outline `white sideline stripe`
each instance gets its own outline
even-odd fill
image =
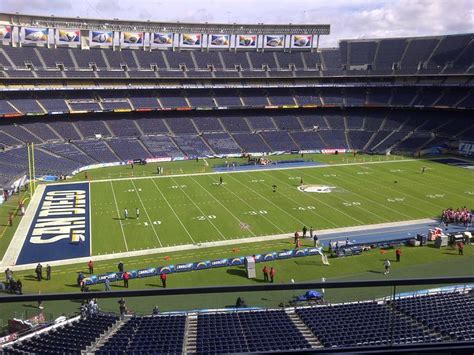
[[[111,179],[105,179],[93,180],[89,183],[96,183],[114,181],[136,180],[149,179],[155,179],[175,177],[198,176],[206,175],[227,174],[232,174],[254,172],[261,172],[277,170],[294,170],[303,169],[326,168],[330,168],[344,166],[364,165],[369,164],[399,163],[402,162],[412,162],[419,161],[416,159],[398,159],[394,160],[380,161],[365,162],[333,164],[328,164],[311,166],[293,167],[283,167],[268,169],[251,169],[232,171],[207,172],[203,173],[174,174],[166,175],[149,176],[135,177],[130,177]],[[63,184],[68,184],[82,182],[80,181],[76,181],[72,182],[61,183]],[[60,183],[52,183],[55,184],[62,184]]]
[[[91,200],[92,202],[91,191],[92,189],[90,184],[87,183],[87,187],[89,191],[88,198],[89,196],[89,211],[88,215],[89,219],[89,252],[91,256],[92,254],[92,215]]]
[[[0,267],[6,265],[14,265],[16,262],[22,249],[29,230],[32,223],[37,210],[46,187],[46,185],[38,185],[36,190],[27,207],[25,214],[21,219],[17,229],[0,264]]]
[[[126,251],[128,251],[128,247],[125,234],[124,232],[123,225],[116,197],[112,181],[110,181],[111,188],[113,193],[114,200],[116,208],[117,216],[119,219],[121,229],[124,242],[125,243]],[[91,250],[90,255],[92,255],[92,251]],[[91,225],[92,227],[92,222]]]
[[[178,245],[167,247],[133,251],[95,256],[47,262],[52,266],[58,266],[82,263],[86,264],[89,260],[100,261],[132,257],[181,251],[203,249],[222,246],[243,244],[268,241],[287,239],[291,242],[293,241],[293,232],[280,234],[256,237],[228,240],[223,240],[198,244]],[[413,220],[367,225],[321,230],[316,231],[319,237],[330,234],[337,233],[342,233],[363,231],[367,231],[366,235],[371,235],[370,231],[378,229],[394,227],[403,227],[420,224],[437,223],[438,221],[434,219],[420,219],[418,220]],[[2,264],[0,267],[4,268],[9,267],[14,271],[29,270],[34,269],[37,264],[29,264],[14,266],[15,265]],[[319,238],[321,241],[326,239]]]

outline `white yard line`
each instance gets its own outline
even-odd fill
[[[314,200],[318,203],[320,203],[324,205],[330,209],[343,214],[347,217],[360,224],[363,224],[363,222],[347,213],[341,210],[339,210],[329,204],[324,202],[324,201],[318,199],[312,195],[311,194],[307,194],[307,196]],[[313,210],[308,210],[320,218],[324,220],[330,224],[334,226],[336,226],[336,224],[332,221],[319,214]],[[278,191],[276,192],[281,195],[292,201],[297,205],[301,204],[300,203],[286,195],[282,194]],[[275,178],[281,181],[286,185],[292,186],[289,182],[280,178],[276,177]],[[282,173],[286,176],[290,177],[289,175]]]
[[[203,249],[223,246],[244,244],[288,239],[290,244],[293,239],[294,232],[272,235],[256,237],[216,241],[197,244],[179,245],[174,246],[141,250],[101,255],[56,261],[47,262],[52,266],[57,266],[75,264],[86,263],[90,260],[99,261],[118,259],[148,255],[167,253],[171,253],[181,251]],[[328,240],[324,236],[330,234],[365,231],[364,236],[380,233],[381,232],[373,232],[374,230],[393,227],[409,227],[415,225],[434,223],[439,223],[434,219],[422,219],[416,220],[394,222],[378,224],[321,230],[316,231],[320,240]],[[2,268],[10,267],[13,271],[30,270],[35,268],[36,264],[30,264],[14,266],[13,264],[1,264]],[[392,231],[392,232],[409,230],[409,228],[400,228]]]
[[[233,179],[250,191],[251,191],[251,193],[258,195],[272,205],[284,213],[297,222],[302,225],[306,225],[305,224],[303,221],[296,217],[292,215],[284,209],[275,204],[275,203],[259,193],[255,190],[252,190],[247,186],[238,180],[238,179],[231,177]]]
[[[160,245],[160,247],[163,247],[163,245],[155,229],[153,222],[150,217],[146,208],[141,197],[135,184],[133,180],[131,178],[130,180],[139,199],[145,213],[150,223],[150,225],[154,233],[157,240]]]
[[[429,179],[429,175],[434,174],[438,178],[445,180],[447,185],[452,185],[453,183],[453,178],[445,175],[442,173],[438,173],[437,171],[433,171],[424,174],[427,179]],[[449,193],[450,195],[454,195],[464,199],[467,196],[454,192],[446,192],[446,189],[435,187],[440,184],[438,184],[432,185],[434,184],[430,184],[430,188],[432,188],[442,193]],[[422,185],[423,187],[427,186],[423,183],[418,181],[412,180],[410,180],[408,176],[399,175],[399,178],[404,180],[408,180],[409,183],[417,184],[418,185]],[[389,175],[389,173],[384,171],[385,170],[380,170],[380,172],[384,174]],[[464,183],[468,183],[467,181],[463,182]],[[471,181],[470,180],[472,186],[472,179]],[[458,182],[457,180],[456,183]]]
[[[409,216],[394,210],[375,201],[361,195],[357,193],[353,190],[349,190],[349,192],[360,197],[361,198],[367,200],[370,204],[374,204],[393,210],[391,211],[401,215],[407,218],[411,218]],[[380,216],[377,214],[361,206],[356,206],[354,207],[364,211],[376,217],[380,221],[389,221],[384,217]],[[331,205],[325,204],[330,207],[336,211],[342,213],[351,218],[356,219],[360,224],[364,224],[361,221],[353,217],[341,210]],[[339,197],[336,193],[331,195],[341,201],[347,202],[349,201]],[[301,174],[310,178],[315,178],[314,176],[301,172]],[[316,197],[311,194],[307,194],[310,198],[320,201]],[[325,184],[329,184],[323,179],[317,178]],[[283,175],[288,176],[288,175],[282,172]]]
[[[256,209],[238,195],[224,185],[222,185],[225,189],[231,193],[238,199],[247,206],[252,210]],[[281,232],[284,232],[281,228],[273,223],[269,218],[264,215],[260,215],[265,219],[277,229]],[[195,180],[192,176],[191,179]],[[214,199],[215,199],[215,197],[211,195]],[[220,202],[222,205],[221,201],[217,201]],[[197,181],[196,182],[199,184]]]
[[[210,196],[217,202],[240,224],[242,221],[233,213],[220,201],[213,195],[193,177],[190,178],[196,183],[203,189],[207,192],[209,196]],[[252,232],[251,228],[247,230],[254,236],[256,236],[255,233]]]
[[[116,208],[117,216],[119,220],[123,238],[125,245],[126,251],[130,250],[128,248],[128,247],[125,234],[124,231],[121,217],[114,189],[112,181],[110,181],[110,185],[112,190],[113,195]],[[91,256],[92,254],[92,250],[90,254]],[[91,224],[92,226],[92,223]]]
[[[370,201],[370,203],[378,205],[384,208],[389,210],[394,213],[401,215],[406,218],[410,218],[411,216],[404,213],[391,208],[389,206],[379,203],[364,196],[359,194],[353,190],[349,191],[354,194],[359,196],[364,199]],[[342,172],[342,174],[344,174],[350,179],[356,179],[360,180],[363,184],[368,182],[361,177],[357,177],[357,176]],[[371,193],[376,194],[384,198],[387,198],[386,195],[377,192],[377,189],[370,189]],[[416,209],[421,212],[423,212],[424,211],[412,206],[409,207]],[[369,190],[368,188],[364,188],[362,187],[363,190]],[[341,180],[343,179],[339,179],[336,177],[337,180]],[[306,174],[305,174],[307,176],[311,176]],[[321,179],[319,179],[323,181],[325,180]]]
[[[391,187],[392,184],[383,185],[375,182],[372,182],[373,184],[381,187],[382,188],[387,188],[390,190],[394,190],[397,192],[396,193],[404,195],[410,198],[418,200],[424,203],[426,203],[439,208],[440,207],[439,203],[432,202],[428,199],[426,198],[424,199],[408,193],[407,192],[403,192],[400,188],[396,189],[393,187]],[[389,176],[392,178],[393,176],[389,173],[379,169],[378,173],[381,173]],[[409,181],[408,182],[411,184],[416,183],[412,180],[409,180],[409,179],[405,177],[404,179]],[[447,194],[447,192],[443,190],[437,189],[437,190],[441,191],[446,194]],[[427,185],[423,185],[424,187]]]
[[[189,201],[198,209],[201,215],[205,217],[205,218],[219,234],[220,235],[222,239],[226,240],[227,239],[224,235],[217,227],[212,221],[211,219],[207,217],[207,215],[194,201],[184,190],[181,186],[180,183],[179,185],[173,177],[172,180],[179,188],[184,194]]]
[[[159,192],[168,206],[171,210],[177,219],[180,224],[183,228],[191,240],[194,244],[196,243],[195,241],[188,230],[185,226],[181,219],[179,217],[176,212],[158,186],[155,181],[156,180],[152,180],[152,181],[156,188]]]
[[[28,232],[33,222],[34,217],[36,213],[44,193],[46,185],[38,185],[36,190],[27,207],[25,214],[22,218],[8,247],[0,264],[1,266],[10,265],[15,265],[18,258],[25,242]]]

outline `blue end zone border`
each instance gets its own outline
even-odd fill
[[[16,263],[18,265],[83,257],[90,256],[91,236],[90,229],[90,189],[88,183],[73,183],[75,184],[50,185],[45,188],[32,223],[29,228],[27,235]],[[73,244],[73,239],[80,240]]]

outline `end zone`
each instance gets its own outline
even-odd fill
[[[90,191],[88,183],[67,183],[69,184],[39,185],[29,205],[25,215],[21,221],[2,261],[2,266],[19,265],[84,257],[90,256],[91,252],[90,203]]]

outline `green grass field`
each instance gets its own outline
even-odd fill
[[[441,210],[449,206],[459,207],[473,204],[473,190],[474,172],[433,162],[421,161],[405,161],[385,163],[269,171],[137,179],[126,179],[91,183],[93,254],[100,254],[242,238],[294,232],[304,225],[311,226],[317,230],[359,225],[372,224],[439,216]],[[336,187],[332,193],[307,193],[297,190],[302,178],[305,185],[323,185]],[[126,207],[129,211],[129,218],[125,221],[123,212]],[[140,209],[140,219],[135,218],[135,208]],[[429,167],[425,174],[420,173],[422,165]],[[272,185],[277,185],[277,192],[272,192]],[[219,185],[219,177],[223,177],[223,184]]]
[[[426,160],[395,161],[379,164],[371,164],[387,157],[343,156],[317,156],[318,160],[328,163],[327,167],[224,174],[193,175],[130,179],[131,167],[92,170],[91,194],[92,204],[92,242],[94,255],[152,248],[293,232],[305,225],[321,229],[389,222],[439,216],[442,208],[474,205],[474,172]],[[471,275],[474,268],[474,246],[467,246],[463,258],[449,248],[437,249],[430,247],[420,248],[403,247],[402,263],[393,263],[392,274],[381,274],[384,256],[376,249],[355,257],[330,259],[331,266],[323,266],[320,256],[274,261],[270,264],[277,268],[277,283],[317,281],[324,277],[328,280],[354,280]],[[149,313],[153,306],[158,304],[162,310],[176,310],[232,306],[238,296],[243,296],[250,306],[276,307],[302,292],[272,292],[218,295],[199,295],[192,297],[155,297],[126,299],[130,308],[139,313]],[[238,240],[229,245],[196,250],[178,251],[123,259],[126,269],[139,269],[153,266],[223,258],[293,248],[290,239],[239,244]],[[185,287],[258,284],[262,281],[260,263],[256,280],[247,279],[243,267],[222,268],[174,274],[169,276],[168,287]],[[15,272],[15,277],[23,280],[25,294],[77,292],[76,279],[78,271],[87,271],[85,263],[54,267],[52,281],[36,282],[33,270]],[[393,290],[389,288],[327,290],[327,299],[334,302],[368,299],[390,295]],[[222,160],[168,163],[165,172],[190,173],[210,172],[213,165],[221,164]],[[34,303],[0,304],[0,326],[13,316],[26,317],[38,312]],[[71,314],[78,310],[78,302],[45,302],[47,317],[54,317],[62,313]],[[304,193],[297,190],[301,177],[306,185],[315,184],[336,187],[332,193]],[[160,286],[159,278],[145,278],[130,281],[130,289],[156,288]],[[99,274],[116,270],[117,260],[96,262],[95,272]],[[19,221],[17,216],[14,227],[3,227],[0,248],[3,253]],[[152,175],[157,165],[134,167],[133,175]],[[17,206],[19,195],[0,208],[0,215],[5,216]],[[117,311],[116,299],[98,301],[104,310]],[[351,162],[368,163],[359,165],[342,166],[337,164]],[[123,220],[123,210],[129,208],[130,218]],[[122,283],[112,284],[112,290],[122,290]],[[140,210],[140,219],[134,218],[137,206]],[[91,290],[102,290],[104,285],[95,285]],[[418,288],[398,288],[398,293]],[[421,166],[429,167],[425,174],[421,174]],[[389,258],[394,259],[394,251],[389,249]],[[272,184],[278,185],[277,192],[272,192]],[[218,185],[220,175],[225,184]],[[84,179],[80,173],[74,180]],[[283,156],[278,159],[289,159],[293,156]],[[96,180],[113,178],[102,182]]]

